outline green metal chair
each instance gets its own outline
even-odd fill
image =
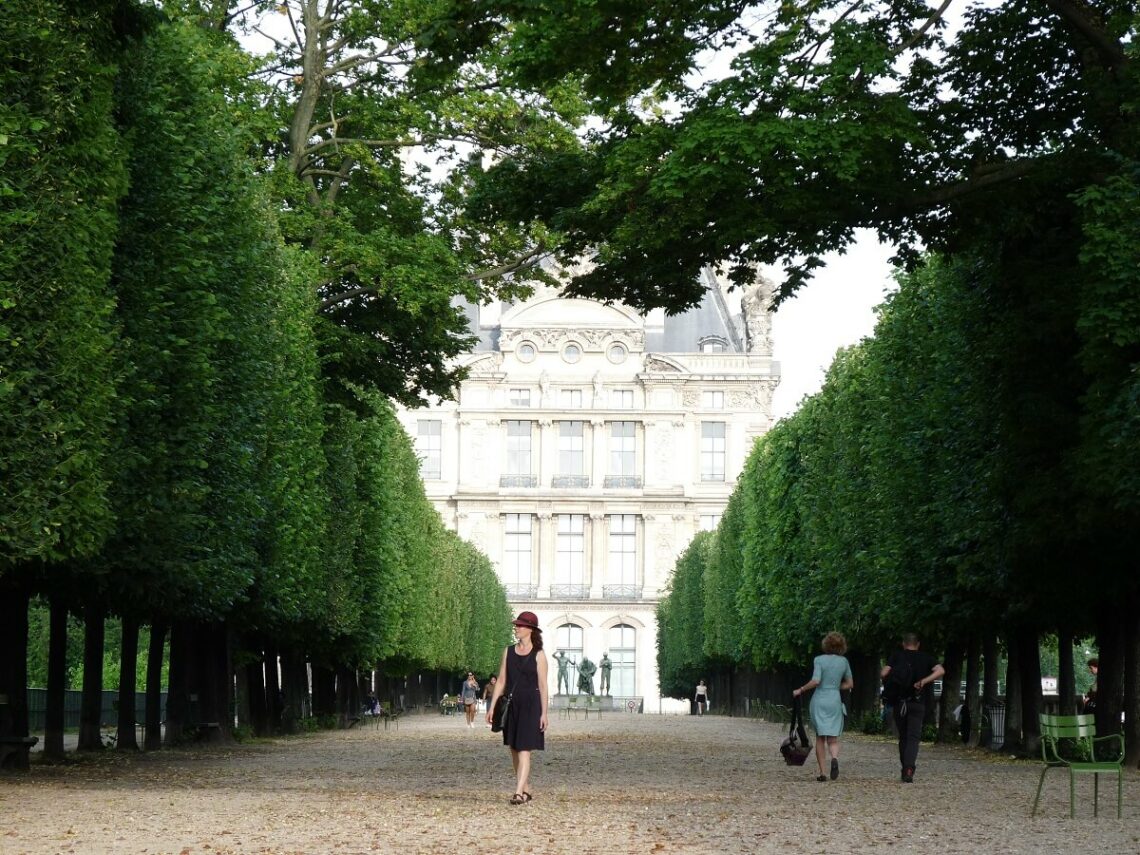
[[[1068,768],[1070,775],[1070,817],[1075,816],[1075,778],[1078,773],[1092,773],[1094,777],[1094,817],[1098,811],[1099,773],[1116,773],[1118,781],[1117,819],[1121,818],[1124,740],[1122,735],[1117,734],[1101,737],[1095,736],[1095,717],[1091,715],[1064,716],[1040,714],[1042,756],[1045,766],[1042,771],[1031,815],[1035,815],[1046,773],[1054,767]],[[1116,743],[1117,752],[1114,760],[1097,759],[1097,746],[1104,743]]]

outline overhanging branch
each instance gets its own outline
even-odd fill
[[[1120,68],[1128,63],[1128,57],[1121,43],[1106,32],[1099,24],[1098,13],[1086,3],[1079,0],[1047,0],[1047,4],[1064,20],[1093,46],[1111,68]]]

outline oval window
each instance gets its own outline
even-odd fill
[[[580,360],[582,353],[581,349],[577,344],[571,343],[565,346],[563,350],[563,357],[565,361],[572,364],[576,363]]]
[[[530,363],[536,358],[536,348],[531,342],[523,342],[517,347],[516,352],[518,359],[522,362]]]

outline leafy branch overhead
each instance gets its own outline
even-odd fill
[[[466,174],[489,156],[504,157],[526,150],[548,150],[573,145],[583,107],[572,86],[559,83],[547,93],[523,92],[503,82],[497,45],[477,50],[464,65],[442,73],[419,39],[432,20],[435,3],[364,0],[287,0],[273,3],[215,3],[205,12],[196,4],[188,12],[203,17],[220,33],[231,31],[260,54],[251,78],[258,84],[247,92],[251,113],[261,113],[257,151],[273,177],[286,239],[311,254],[321,269],[314,283],[321,320],[324,371],[338,380],[373,387],[406,404],[417,405],[426,394],[449,396],[460,375],[451,360],[470,345],[465,314],[453,305],[457,296],[473,302],[525,293],[551,240],[544,228],[533,225],[476,224],[466,216],[462,202]]]
[[[726,264],[735,280],[746,281],[755,262],[780,263],[789,271],[780,296],[787,297],[810,275],[824,253],[849,247],[856,228],[868,227],[899,246],[901,259],[915,260],[919,247],[955,251],[1013,207],[1033,207],[1039,194],[1066,195],[1115,173],[1118,155],[1134,156],[1137,138],[1136,3],[1063,0],[985,4],[831,0],[809,3],[652,2],[636,3],[566,0],[538,5],[504,0],[485,4],[452,4],[452,43],[440,52],[472,56],[477,48],[459,26],[478,8],[492,7],[510,23],[484,37],[509,43],[507,72],[522,85],[545,85],[569,77],[581,80],[599,117],[580,151],[524,152],[495,161],[480,176],[469,210],[483,222],[542,223],[558,232],[565,252],[596,251],[600,265],[573,282],[577,293],[679,309],[700,299],[696,273],[705,264]],[[623,50],[623,44],[651,44],[655,50]]]

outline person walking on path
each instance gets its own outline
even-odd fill
[[[525,611],[520,613],[514,622],[516,643],[504,650],[494,692],[486,716],[487,724],[491,723],[494,709],[499,697],[506,691],[510,700],[507,718],[503,731],[503,741],[510,749],[516,780],[515,791],[508,802],[513,805],[522,805],[532,800],[529,781],[532,751],[544,750],[544,735],[547,728],[548,687],[547,682],[548,665],[537,617],[533,612]]]
[[[816,733],[815,752],[819,773],[817,781],[824,782],[829,778],[825,771],[825,754],[830,753],[830,780],[836,780],[839,775],[839,738],[843,732],[845,711],[840,692],[853,688],[852,670],[845,656],[847,647],[845,638],[840,632],[831,631],[823,638],[821,646],[823,653],[814,659],[812,680],[793,691],[793,696],[798,697],[808,691],[815,689],[810,702],[809,709],[812,726]]]
[[[694,700],[696,703],[698,715],[702,715],[707,708],[708,704],[708,690],[705,682],[702,678],[698,683],[695,690]]]
[[[944,667],[930,655],[919,650],[921,640],[915,633],[906,633],[902,639],[902,649],[892,653],[881,673],[884,684],[884,695],[889,696],[893,704],[893,712],[898,734],[902,783],[913,783],[926,708],[933,704],[933,683],[944,675]]]
[[[473,672],[468,672],[464,683],[461,689],[460,696],[462,701],[466,719],[466,724],[468,728],[474,728],[474,723],[476,704],[478,697],[479,687],[475,679]]]
[[[497,680],[497,675],[492,675],[484,687],[482,694],[482,699],[484,702],[484,711],[489,713],[492,709],[491,702]],[[488,723],[486,726],[489,728],[492,726]]]

